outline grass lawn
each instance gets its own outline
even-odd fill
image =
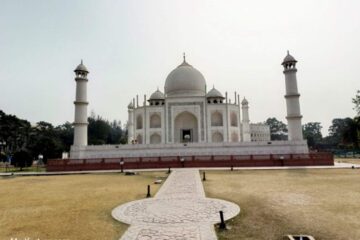
[[[231,230],[218,232],[219,239],[278,239],[287,234],[308,234],[313,236],[318,240],[343,240],[347,239],[355,240],[360,239],[360,169],[309,169],[307,170],[268,170],[218,171],[210,171],[206,172],[207,180],[204,185],[207,196],[224,199],[237,203],[241,209],[240,214],[232,220],[228,220],[228,225],[231,226]]]
[[[44,167],[40,167],[33,166],[29,167],[26,167],[22,168],[22,171],[25,172],[45,172],[46,170],[46,168]],[[6,167],[3,165],[1,165],[0,168],[0,173],[11,172],[21,172],[19,167]]]
[[[353,164],[360,164],[360,158],[336,158],[335,161],[336,162],[350,163]]]
[[[111,216],[112,209],[123,203],[146,197],[147,185],[151,184],[152,195],[154,195],[160,186],[153,184],[156,176],[166,177],[166,172],[141,172],[138,176],[126,176],[119,174],[95,174],[60,176],[4,177],[0,179],[0,239],[9,239],[14,238],[23,239],[27,237],[31,239],[74,239],[78,240],[101,239],[118,239],[126,230],[128,226],[115,220]]]

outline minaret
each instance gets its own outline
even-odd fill
[[[245,142],[249,142],[251,141],[250,130],[250,126],[249,113],[248,108],[249,110],[248,101],[244,98],[241,103],[242,107],[242,123],[243,141]]]
[[[87,81],[88,83],[87,75],[89,72],[83,64],[83,60],[74,71],[76,76],[75,75],[76,87],[76,100],[74,101],[75,107],[75,117],[74,124],[74,139],[73,146],[87,146],[88,138],[88,132],[87,109],[87,104],[88,106],[87,97]]]
[[[131,101],[128,106],[128,121],[127,125],[128,135],[128,144],[131,144],[134,139],[134,130],[133,132],[134,126],[134,115],[133,117],[134,108],[133,101]]]
[[[303,140],[302,128],[301,121],[302,116],[300,112],[300,107],[299,100],[300,94],[298,93],[296,71],[297,73],[296,64],[297,62],[294,57],[290,55],[288,50],[287,54],[282,63],[284,70],[283,72],[285,76],[286,92],[285,98],[286,100],[287,111],[288,133],[288,141],[294,141]]]

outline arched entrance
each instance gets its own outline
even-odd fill
[[[189,142],[197,142],[199,141],[198,130],[198,122],[196,116],[189,112],[185,111],[177,115],[174,122],[174,142],[176,143]]]

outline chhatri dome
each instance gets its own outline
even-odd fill
[[[184,58],[182,63],[167,76],[165,84],[165,93],[166,97],[179,96],[205,96],[206,92],[206,82],[204,76],[195,68],[186,62],[185,53],[183,58]]]
[[[129,109],[133,109],[134,107],[133,101],[131,101],[128,105],[128,107]]]
[[[207,98],[219,98],[224,99],[223,95],[213,86],[213,87],[206,95]]]
[[[241,103],[243,105],[247,105],[248,103],[247,99],[244,97]]]
[[[83,63],[83,60],[81,60],[81,62],[76,68],[74,71],[76,72],[78,71],[82,71],[88,73],[89,73],[88,69],[86,67]]]
[[[282,64],[293,62],[295,62],[296,64],[297,60],[291,55],[290,54],[288,50],[287,53],[287,54],[285,58],[284,59]]]
[[[152,93],[149,99],[150,100],[163,100],[165,97],[163,93],[158,89],[153,93]]]

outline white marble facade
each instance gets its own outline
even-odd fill
[[[250,124],[251,141],[253,142],[270,141],[271,139],[270,131],[270,127],[267,125],[260,123],[259,123]]]
[[[288,53],[282,63],[284,69],[285,81],[287,116],[289,135],[289,141],[270,141],[270,127],[261,123],[254,124],[250,123],[249,110],[249,102],[244,98],[240,103],[240,97],[236,92],[230,98],[226,92],[224,97],[215,87],[207,91],[205,78],[198,70],[186,62],[185,57],[182,63],[169,74],[165,82],[164,93],[159,90],[155,91],[148,100],[145,96],[140,104],[138,96],[132,100],[128,106],[128,145],[111,145],[87,146],[87,103],[86,87],[88,80],[87,76],[89,72],[82,62],[75,70],[76,91],[74,131],[74,142],[70,152],[70,158],[107,158],[130,157],[163,156],[233,155],[280,154],[299,154],[308,153],[307,143],[303,139],[301,125],[301,116],[299,99],[300,95],[297,88],[296,67],[297,60]]]
[[[244,98],[240,105],[240,96],[235,92],[231,100],[226,92],[224,97],[214,86],[211,90],[207,91],[206,82],[204,76],[195,68],[186,62],[185,56],[183,62],[169,74],[165,83],[164,94],[158,89],[147,99],[145,95],[142,103],[140,105],[138,96],[132,100],[128,106],[128,144],[166,144],[190,142],[193,143],[242,142],[257,141],[270,141],[270,138],[251,138],[252,135],[261,136],[270,136],[270,130],[265,124],[257,124],[255,128],[251,128],[248,110],[248,101]],[[255,129],[256,133],[252,134],[250,129]],[[243,117],[241,120],[241,111],[242,110]]]

